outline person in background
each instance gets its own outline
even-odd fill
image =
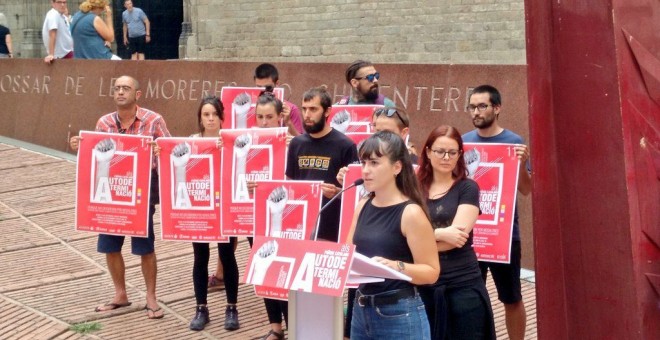
[[[55,59],[70,59],[74,57],[73,49],[73,41],[68,22],[65,13],[68,13],[67,4],[67,0],[51,0],[52,9],[46,15],[42,30],[42,39],[48,55],[44,58],[44,62],[48,64],[52,63]]]
[[[499,117],[502,111],[502,98],[500,92],[494,87],[490,85],[480,85],[473,89],[469,97],[469,103],[466,109],[470,113],[475,129],[462,136],[465,143],[500,143],[515,144],[514,151],[520,161],[520,165],[517,188],[519,193],[526,196],[530,194],[532,189],[532,181],[531,168],[528,163],[530,152],[522,137],[507,129],[502,128],[499,124]],[[513,340],[521,340],[525,338],[526,320],[526,313],[522,295],[520,276],[522,255],[521,246],[520,229],[518,219],[517,202],[514,211],[514,218],[511,245],[510,263],[480,262],[482,277],[485,283],[489,269],[498,293],[498,299],[504,304],[506,325],[509,338]]]
[[[283,102],[282,121],[281,119],[282,126],[288,127],[288,133],[293,136],[296,136],[303,132],[302,121],[299,109],[296,105],[288,101],[284,100]],[[254,86],[263,87],[272,91],[272,89],[278,86],[279,76],[278,70],[274,65],[267,63],[259,65],[255,70],[254,75]]]
[[[85,0],[79,7],[80,10],[73,16],[71,24],[71,33],[75,47],[74,53],[75,59],[113,59],[113,55],[109,47],[114,40],[114,29],[112,17],[112,11],[107,0]],[[104,15],[104,19],[101,19],[101,15]]]
[[[9,28],[7,26],[7,22],[6,18],[4,14],[0,13],[0,58],[13,58],[12,40]]]
[[[142,9],[133,6],[133,2],[129,0],[124,1],[124,7],[127,9],[122,13],[123,31],[123,42],[126,47],[127,45],[132,53],[131,58],[133,60],[145,60],[145,54],[146,44],[150,43],[151,39],[150,29],[150,21]]]

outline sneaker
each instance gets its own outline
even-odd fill
[[[238,313],[236,306],[227,306],[225,313],[225,319],[224,328],[227,330],[236,330],[239,328]]]
[[[189,329],[196,331],[200,331],[204,329],[206,324],[210,322],[208,307],[200,305],[196,307],[196,313],[190,324]]]

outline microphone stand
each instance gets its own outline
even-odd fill
[[[315,227],[315,228],[312,234],[313,237],[312,240],[316,241],[318,236],[318,232],[320,228],[320,220],[321,214],[326,208],[330,206],[330,204],[343,194],[346,191],[364,183],[364,180],[360,178],[360,179],[355,180],[351,185],[343,189],[328,201],[320,210],[317,216]]]

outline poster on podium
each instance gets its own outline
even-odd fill
[[[252,250],[245,269],[245,283],[255,285],[255,290],[259,296],[268,298],[286,300],[290,290],[337,297],[342,297],[351,265],[354,251],[354,245],[342,244],[325,241],[297,240],[284,238],[266,237],[255,236]]]
[[[152,136],[147,136],[81,131],[79,148],[77,157],[75,230],[105,234],[144,237],[148,237],[149,202],[152,161]]]
[[[479,202],[481,213],[478,218],[473,229],[473,247],[480,261],[504,263],[510,263],[510,253],[514,214],[516,203],[517,187],[519,171],[519,161],[514,150],[514,144],[476,143],[464,143],[464,156],[468,172],[468,177],[476,181],[480,187]]]
[[[259,237],[263,236],[295,240],[307,240],[312,238],[321,207],[322,194],[320,181],[285,181],[258,181],[255,191],[254,208],[254,236]],[[284,289],[278,286],[265,286],[255,285],[255,292],[257,296],[286,300],[288,296],[288,289]],[[282,271],[290,272],[289,264],[280,261],[280,267]]]

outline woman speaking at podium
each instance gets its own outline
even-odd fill
[[[358,152],[361,161],[364,186],[371,194],[360,202],[356,209],[349,238],[356,245],[356,251],[412,278],[412,282],[388,279],[383,282],[361,284],[358,289],[354,305],[350,336],[352,340],[371,339],[430,339],[430,329],[423,303],[415,286],[437,282],[440,271],[440,267],[432,228],[405,143],[399,136],[388,131],[380,131],[365,140]]]

